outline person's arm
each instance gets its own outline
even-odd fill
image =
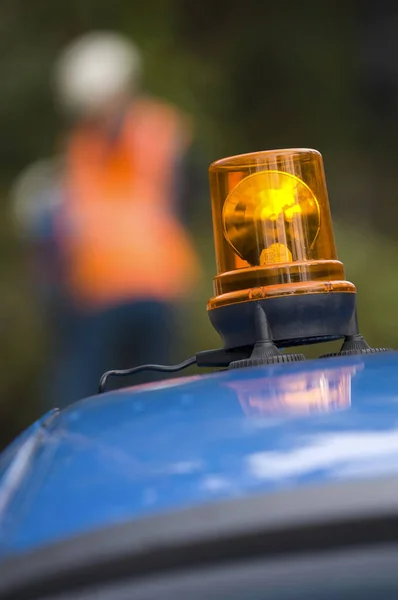
[[[192,146],[186,154],[178,160],[175,166],[174,181],[174,188],[175,210],[181,221],[184,225],[190,228],[202,215],[203,200],[208,194],[207,168],[203,166],[204,161],[200,154],[197,146]]]

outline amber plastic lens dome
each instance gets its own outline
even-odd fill
[[[333,291],[355,292],[355,286],[344,280],[344,268],[337,258],[322,159],[318,151],[307,149],[293,149],[261,152],[237,156],[220,160],[210,165],[210,184],[218,275],[214,279],[215,297],[209,301],[209,310],[227,304],[297,293],[321,293]]]

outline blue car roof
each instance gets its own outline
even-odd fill
[[[315,360],[298,363],[221,372],[166,381],[162,383],[135,387],[86,399],[61,412],[50,413],[24,433],[0,458],[0,555],[7,556],[108,526],[144,517],[231,499],[319,485],[331,482],[373,478],[398,472],[398,432],[396,427],[398,399],[398,353]]]

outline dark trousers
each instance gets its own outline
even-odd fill
[[[168,364],[172,357],[172,341],[174,337],[173,310],[171,306],[165,303],[150,300],[127,303],[103,310],[89,313],[70,309],[64,311],[59,329],[60,333],[59,347],[55,351],[55,364],[48,376],[47,397],[45,409],[56,407],[63,408],[75,401],[97,393],[99,380],[104,371],[112,369],[122,369],[148,363]],[[164,377],[164,374],[148,373],[126,378],[110,379],[108,389],[157,380]]]

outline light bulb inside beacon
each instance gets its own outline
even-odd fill
[[[268,266],[296,261],[303,261],[311,259],[311,254],[320,230],[320,210],[318,202],[313,192],[299,177],[276,169],[254,173],[242,179],[226,198],[222,213],[223,225],[225,238],[236,253],[251,266]]]

